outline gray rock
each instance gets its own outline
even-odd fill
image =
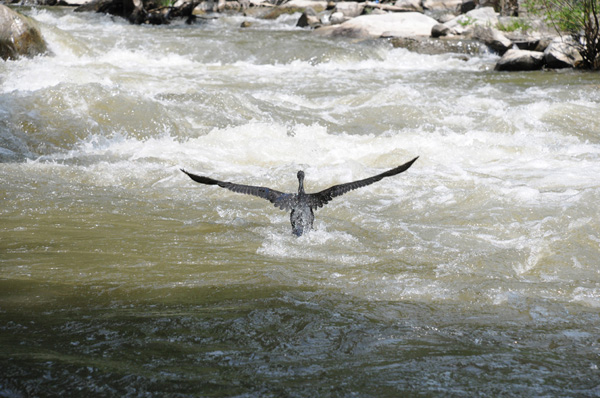
[[[495,71],[528,71],[541,69],[544,65],[544,53],[540,52],[514,49],[509,49],[497,63],[495,67]]]
[[[322,36],[329,37],[340,37],[356,39],[366,39],[372,37],[367,30],[361,28],[353,27],[344,27],[345,23],[340,25],[322,26],[317,27],[314,31],[314,33]]]
[[[291,0],[284,3],[278,7],[282,8],[301,9],[311,8],[315,10],[323,10],[327,8],[327,1],[314,0]]]
[[[498,14],[490,7],[486,7],[482,8],[478,8],[461,15],[445,23],[449,28],[454,30],[461,34],[468,32],[478,25],[489,26],[496,26],[498,22]]]
[[[343,13],[338,11],[339,12],[333,12],[330,17],[329,20],[332,25],[343,24],[341,23],[345,22],[351,18],[344,16],[344,14]]]
[[[297,27],[313,27],[321,23],[315,10],[310,7],[307,7],[297,22]]]
[[[480,25],[476,25],[473,29],[472,34],[473,34],[472,38],[481,41],[484,43],[494,51],[501,55],[502,55],[511,48],[513,47],[512,41],[505,37],[499,30],[486,26]]]
[[[575,43],[571,40],[562,40],[561,38],[557,38],[548,46],[544,52],[544,58],[546,63],[549,68],[572,68],[582,61],[582,57],[575,46]]]
[[[344,1],[336,3],[333,13],[340,12],[345,17],[353,18],[361,15],[365,7],[365,3],[354,2],[350,1]]]
[[[432,55],[441,54],[454,54],[462,59],[458,54],[467,55],[480,55],[485,54],[488,50],[484,44],[478,41],[462,38],[458,39],[446,38],[437,39],[429,38],[403,38],[399,37],[390,39],[391,44],[395,47],[405,48],[413,52]]]
[[[421,0],[397,0],[394,4],[395,7],[398,7],[402,9],[402,11],[407,12],[413,11],[416,12],[423,12],[423,9]]]
[[[423,0],[422,4],[424,9],[429,10],[448,10],[457,11],[461,8],[462,0]]]
[[[33,56],[47,52],[47,46],[40,32],[35,23],[32,19],[14,11],[4,5],[0,5],[0,58],[5,60],[10,59],[15,59],[21,56]]]
[[[430,36],[432,27],[438,23],[434,19],[420,13],[410,12],[405,13],[387,13],[379,15],[362,15],[352,19],[338,26],[337,31],[323,30],[319,33],[328,35],[339,36],[346,36],[345,32],[352,33],[350,37],[357,38],[358,33],[362,34],[361,38],[398,37]]]
[[[436,38],[444,36],[451,34],[451,31],[449,27],[443,24],[438,23],[432,27],[431,36],[432,37]]]

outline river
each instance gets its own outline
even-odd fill
[[[274,397],[357,396],[600,396],[600,80],[599,74],[567,70],[518,73],[493,72],[497,55],[424,55],[393,47],[387,42],[324,38],[294,27],[298,14],[269,21],[240,16],[223,16],[193,25],[133,26],[120,19],[57,8],[23,10],[38,21],[52,54],[0,64],[0,396],[202,396]],[[299,238],[290,234],[289,215],[261,199],[193,183],[180,169],[225,180],[294,192],[297,188],[296,171],[305,170],[307,192],[370,176],[415,158],[421,156],[407,172],[337,198],[316,213],[315,230]]]

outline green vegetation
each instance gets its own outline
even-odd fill
[[[524,32],[530,29],[531,25],[526,21],[522,19],[517,18],[513,18],[508,22],[504,23],[500,22],[497,25],[497,29],[507,32],[511,32],[520,31]]]
[[[467,15],[465,15],[457,21],[462,27],[466,27],[474,23],[475,21],[473,18]]]
[[[556,29],[559,34],[569,34],[573,39],[573,44],[577,49],[583,59],[583,68],[600,70],[600,22],[598,13],[600,12],[600,0],[527,0],[526,7],[528,11],[543,16]]]

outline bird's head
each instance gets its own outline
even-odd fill
[[[303,187],[304,176],[305,176],[303,171],[301,169],[297,174],[298,182],[299,180],[298,194],[303,194],[304,192],[304,185]]]

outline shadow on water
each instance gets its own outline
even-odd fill
[[[469,308],[410,301],[367,301],[339,291],[282,286],[240,285],[148,288],[104,285],[68,285],[10,280],[0,280],[1,365],[0,390],[4,395],[53,396],[94,395],[173,396],[390,396],[399,394],[432,395],[546,395],[559,394],[592,396],[598,393],[596,360],[598,356],[597,341],[579,328],[585,329],[598,314],[577,309],[575,317],[564,307],[560,318],[541,321],[517,309],[477,308],[477,316],[470,316]]]

